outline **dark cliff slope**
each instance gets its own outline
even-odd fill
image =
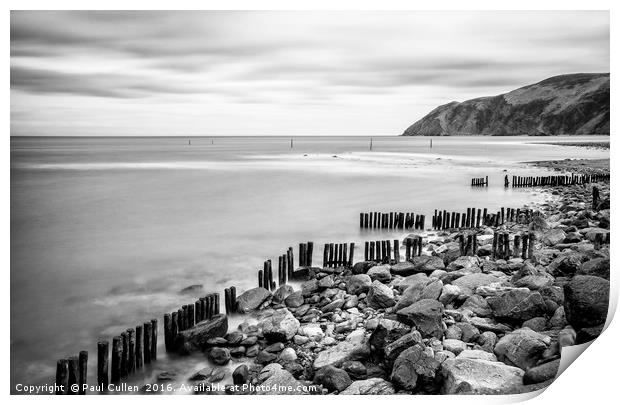
[[[583,73],[557,76],[545,80],[498,96],[478,98],[462,102],[452,102],[438,107],[405,130],[404,136],[453,135],[543,135],[610,134],[610,74],[589,74]]]

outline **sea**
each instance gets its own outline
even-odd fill
[[[24,393],[16,387],[54,383],[56,361],[86,349],[89,353],[89,382],[96,382],[96,344],[99,339],[109,340],[122,331],[153,318],[160,320],[158,360],[126,381],[141,387],[165,371],[185,378],[210,364],[202,354],[182,358],[164,353],[162,315],[211,292],[219,292],[223,307],[223,289],[235,285],[238,294],[257,285],[257,272],[268,258],[273,262],[291,246],[297,255],[299,242],[314,241],[314,263],[321,263],[323,243],[356,242],[355,261],[363,260],[363,241],[402,238],[407,231],[359,229],[359,212],[398,211],[425,214],[428,228],[435,209],[462,211],[469,207],[485,208],[518,207],[549,198],[539,190],[504,188],[504,175],[544,175],[551,172],[524,162],[573,158],[609,158],[609,150],[544,144],[548,142],[609,142],[609,136],[531,137],[415,137],[369,136],[277,137],[236,137],[12,137],[10,141],[11,166],[10,221],[10,309],[11,393]],[[489,176],[489,187],[471,187],[471,178]],[[190,285],[202,285],[202,290],[189,294],[180,292]]]

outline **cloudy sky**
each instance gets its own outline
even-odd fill
[[[396,135],[439,104],[509,91],[560,73],[609,72],[609,16],[608,12],[412,12],[76,12],[11,12],[11,135],[329,135]]]

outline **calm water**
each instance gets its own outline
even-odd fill
[[[308,240],[315,241],[315,262],[320,262],[323,242],[360,242],[381,236],[400,237],[400,232],[359,231],[359,211],[407,211],[426,214],[428,226],[433,208],[461,210],[467,206],[494,209],[503,206],[517,206],[537,198],[534,190],[503,190],[503,176],[536,174],[544,170],[526,167],[522,161],[571,158],[608,158],[609,150],[531,144],[549,139],[521,137],[471,137],[435,138],[429,149],[429,138],[375,137],[371,153],[368,137],[297,137],[291,150],[289,138],[239,137],[231,138],[193,138],[190,146],[185,138],[11,138],[11,390],[18,383],[53,382],[56,359],[83,350],[90,351],[89,380],[94,382],[97,338],[108,338],[153,317],[162,318],[162,314],[196,299],[178,292],[190,284],[203,284],[210,293],[235,284],[239,293],[256,285],[256,272],[267,258],[274,260],[289,247]],[[157,364],[133,379],[141,381],[162,370],[192,371],[206,365],[201,355],[183,363],[167,357],[160,347]],[[491,187],[478,189],[469,188],[470,178],[489,176]],[[609,141],[609,137],[568,137],[572,141]],[[357,248],[356,260],[364,253]],[[161,347],[164,333],[159,331]]]

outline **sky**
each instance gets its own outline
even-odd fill
[[[11,136],[137,136],[314,135],[397,135],[437,106],[449,102],[499,94],[561,74],[584,72],[610,72],[609,12],[592,11],[464,11],[460,12],[398,11],[293,12],[285,11],[143,11],[127,12],[105,11],[12,11],[11,16]]]

